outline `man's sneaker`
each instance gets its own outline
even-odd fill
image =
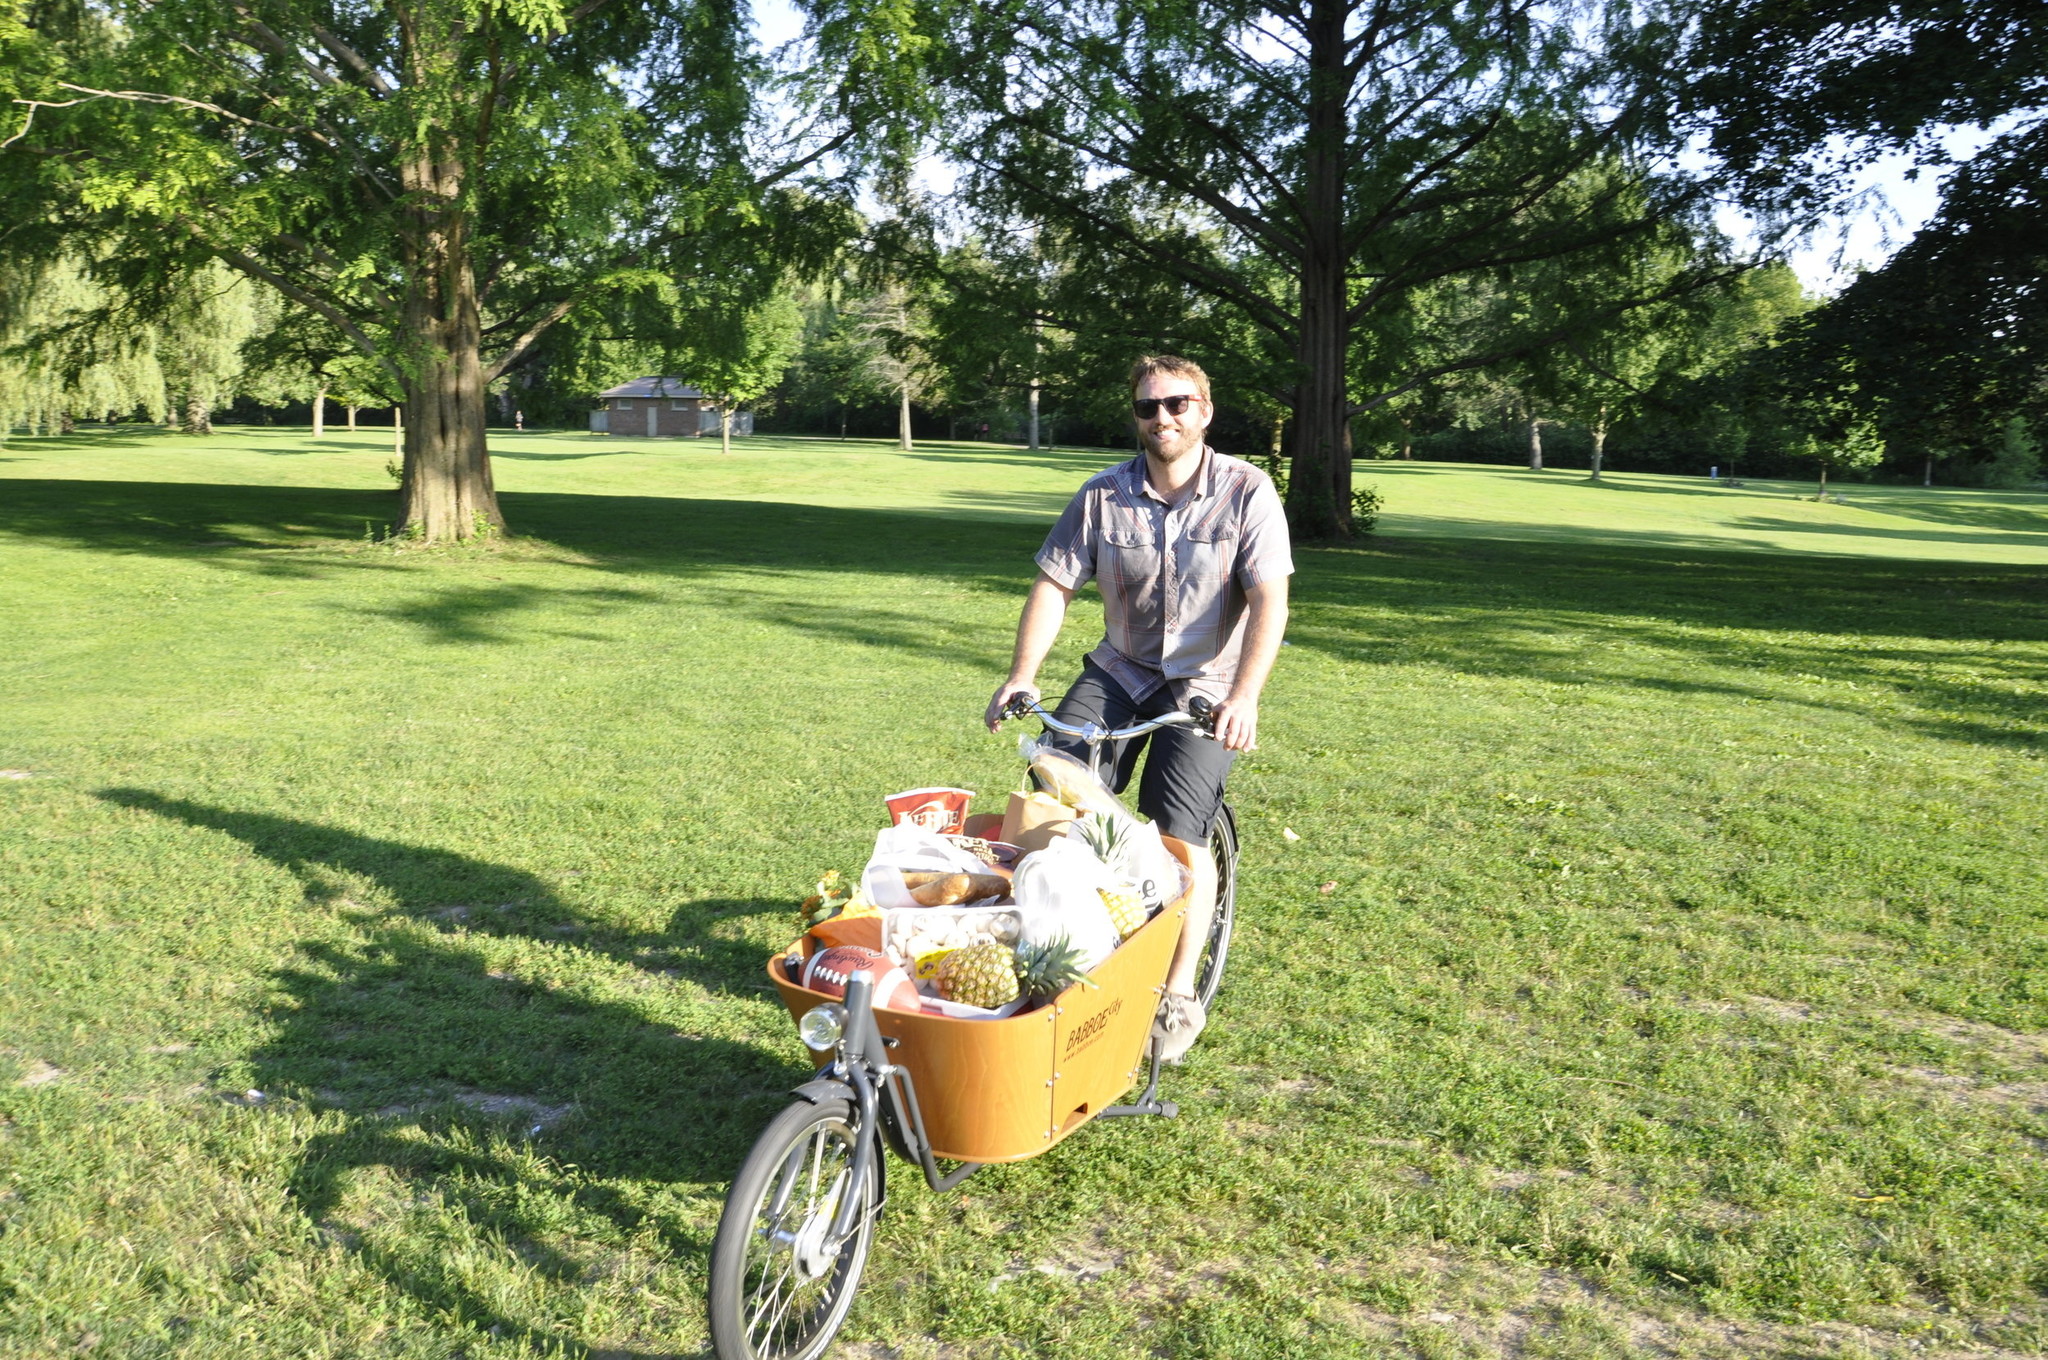
[[[1178,1065],[1198,1038],[1206,1023],[1206,1011],[1195,997],[1169,993],[1164,996],[1152,1031],[1161,1059]]]

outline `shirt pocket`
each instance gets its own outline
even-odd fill
[[[1188,530],[1182,574],[1185,581],[1219,584],[1233,576],[1238,560],[1241,541],[1241,524],[1235,516],[1220,516],[1206,523],[1193,526]]]
[[[1139,521],[1105,525],[1102,532],[1102,553],[1105,560],[1098,565],[1098,577],[1112,576],[1133,603],[1143,607],[1151,603],[1156,597],[1160,575],[1160,550],[1157,533],[1153,526]]]

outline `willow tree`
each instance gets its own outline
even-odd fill
[[[57,231],[93,235],[132,272],[173,271],[212,259],[271,287],[337,328],[403,393],[406,427],[399,527],[412,536],[436,541],[503,527],[485,440],[486,390],[571,311],[678,267],[707,235],[771,225],[784,233],[845,197],[818,190],[817,178],[917,99],[918,40],[896,8],[811,0],[802,71],[777,71],[753,46],[745,8],[720,0],[108,0],[58,43],[0,165],[11,204],[30,204]],[[780,81],[779,103],[765,110],[759,97],[769,81]]]
[[[1142,290],[1163,280],[1240,317],[1262,335],[1263,365],[1286,375],[1279,396],[1292,411],[1289,515],[1298,533],[1327,538],[1349,533],[1351,420],[1444,373],[1494,363],[1547,341],[1540,333],[1488,337],[1423,364],[1410,357],[1442,346],[1412,344],[1420,297],[1440,281],[1597,249],[1687,208],[1687,192],[1652,156],[1669,138],[1661,122],[1673,28],[1644,6],[1560,5],[1532,0],[999,0],[976,7],[950,81],[965,109],[954,122],[978,202],[1046,225],[1099,263],[1094,308],[1142,324]]]

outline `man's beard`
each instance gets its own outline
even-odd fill
[[[1140,435],[1140,442],[1147,454],[1168,463],[1176,461],[1183,455],[1199,452],[1205,431],[1183,428],[1170,432],[1164,431]]]

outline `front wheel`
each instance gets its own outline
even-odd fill
[[[871,1244],[879,1189],[878,1160],[861,1186],[853,1186],[853,1153],[859,1139],[873,1134],[856,1128],[853,1102],[837,1100],[816,1104],[801,1101],[782,1111],[759,1136],[731,1187],[711,1253],[709,1286],[709,1312],[714,1351],[719,1360],[816,1360],[830,1344],[850,1308]],[[851,1232],[835,1251],[826,1239],[838,1205],[847,1193],[861,1196]]]
[[[1205,1010],[1210,1006],[1221,984],[1232,933],[1239,848],[1233,812],[1226,804],[1219,811],[1211,830],[1209,846],[1217,874],[1216,902],[1196,972],[1195,996]]]

